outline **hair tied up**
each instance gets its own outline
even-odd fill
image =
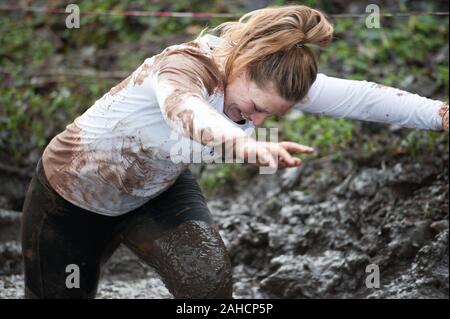
[[[307,93],[317,75],[317,57],[312,49],[316,47],[325,48],[332,39],[333,27],[321,11],[302,5],[279,6],[268,7],[246,13],[237,21],[225,22],[211,30],[227,43],[221,49],[216,51],[224,60],[223,74],[226,84],[230,83],[243,72],[261,88],[266,88],[269,84],[273,85],[280,96],[290,101],[300,101]],[[203,29],[199,36],[203,35]]]

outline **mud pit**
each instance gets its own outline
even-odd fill
[[[351,157],[337,161],[326,160],[306,161],[302,168],[281,171],[275,176],[255,176],[235,187],[241,190],[238,194],[226,190],[224,195],[210,199],[209,204],[231,256],[234,267],[234,298],[445,298],[449,298],[448,239],[449,234],[448,215],[449,200],[448,171],[448,143],[432,154],[427,154],[420,158],[401,156],[393,159],[378,157],[360,159]],[[122,246],[105,266],[97,298],[172,298],[158,276]],[[2,210],[0,216],[0,298],[22,298],[23,282],[20,247],[17,241],[20,213]],[[380,267],[380,289],[366,288],[366,266],[373,263]]]

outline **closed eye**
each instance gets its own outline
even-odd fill
[[[253,108],[255,112],[262,113],[269,113],[266,111],[258,108],[254,102],[253,104]]]

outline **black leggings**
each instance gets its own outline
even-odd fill
[[[159,273],[170,292],[177,298],[232,298],[231,266],[228,254],[199,187],[189,170],[184,171],[170,188],[160,195],[135,210],[117,217],[104,216],[78,207],[67,201],[55,192],[46,179],[41,161],[39,161],[34,175],[29,186],[23,208],[22,225],[22,250],[25,267],[25,298],[95,298],[102,265],[107,261],[119,244],[123,243],[145,262]],[[79,270],[79,288],[66,285],[67,276],[77,274],[67,266],[75,264]]]

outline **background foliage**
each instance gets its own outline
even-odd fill
[[[100,1],[78,1],[81,12],[81,29],[65,29],[65,15],[49,15],[18,12],[0,12],[0,72],[2,79],[0,83],[0,160],[16,167],[32,167],[47,143],[71,121],[85,110],[127,74],[133,71],[147,57],[159,52],[168,45],[190,40],[206,25],[214,26],[226,20],[216,19],[198,21],[188,18],[183,19],[94,15],[83,16],[83,11],[124,11],[128,10],[169,11],[197,11],[242,13],[270,4],[283,5],[285,0],[263,1],[216,0],[207,2],[198,0],[176,0],[164,1],[98,0]],[[338,77],[373,81],[405,89],[432,98],[448,100],[448,17],[414,16],[405,18],[383,18],[381,29],[366,29],[364,18],[332,19],[336,31],[334,40],[330,47],[319,52],[321,72]],[[393,128],[344,120],[293,113],[285,119],[271,118],[265,125],[279,127],[282,139],[292,140],[319,148],[318,157],[332,155],[337,157],[346,156],[346,149],[367,153],[391,152],[415,154],[448,142],[448,135]],[[444,1],[377,1],[384,12],[448,10],[448,4]],[[203,187],[210,192],[241,175],[243,166],[216,166],[202,181]],[[330,14],[346,12],[364,12],[366,1],[308,1],[300,2],[321,9]],[[17,5],[52,5],[62,7],[74,1],[2,1]],[[55,70],[62,73],[58,75],[50,72]]]

